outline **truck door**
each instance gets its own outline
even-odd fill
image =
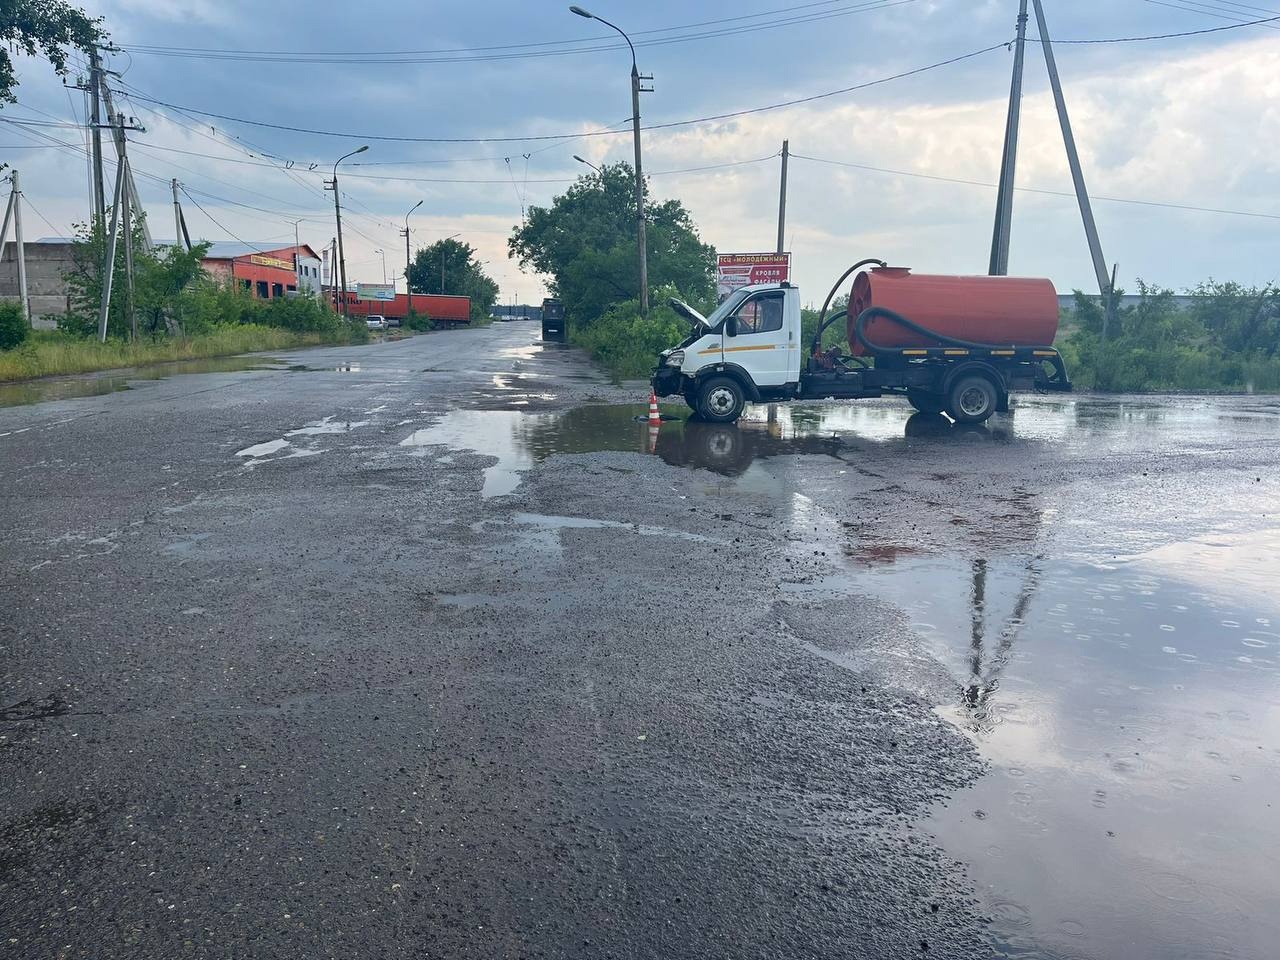
[[[757,386],[778,386],[789,382],[790,334],[785,319],[785,290],[776,289],[759,292],[744,300],[733,313],[737,329],[736,336],[727,335],[732,324],[725,322],[723,338],[724,362],[738,365],[748,371]]]

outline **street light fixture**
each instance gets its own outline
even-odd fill
[[[376,249],[374,252],[378,253],[382,260],[382,281],[385,286],[386,283],[386,260],[385,251],[381,249]]]
[[[576,5],[571,5],[568,11],[583,18],[596,20],[618,32],[626,41],[631,53],[632,62],[631,79],[635,165],[635,191],[637,210],[637,228],[639,255],[641,294],[641,312],[647,315],[649,308],[649,292],[647,266],[647,252],[640,128],[639,95],[641,91],[641,80],[637,67],[634,46],[626,33],[616,25]]]
[[[590,167],[603,177],[603,172],[600,167],[597,166],[589,161],[578,155],[573,155],[573,159]]]
[[[410,241],[409,218],[412,213],[425,202],[421,199],[405,214],[405,226],[402,232],[406,243],[406,265],[405,272],[406,294],[408,301],[408,312],[412,314],[411,290],[409,276],[409,271],[411,263],[410,252]]]
[[[445,295],[445,249],[444,244],[449,240],[455,239],[462,234],[455,234],[441,240],[441,287],[440,291],[441,295]]]
[[[331,184],[334,194],[340,281],[341,285],[339,289],[341,300],[343,318],[349,320],[349,309],[347,301],[347,280],[345,270],[345,259],[343,247],[342,228],[337,170],[339,164],[345,159],[368,150],[368,145],[364,145],[359,148],[337,159],[333,167],[333,176]]]

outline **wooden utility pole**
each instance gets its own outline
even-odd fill
[[[1007,276],[1020,119],[1024,66],[1028,0],[1021,0],[1016,30],[1015,53],[1000,179],[989,269],[991,276]]]
[[[1069,118],[1041,0],[1033,0],[1040,38],[1062,131],[1064,143],[1099,289],[1104,300],[1108,295],[1109,289],[1107,269]]]
[[[780,194],[776,253],[780,254],[784,253],[784,240],[787,194],[787,184],[789,153],[789,140],[784,140],[782,145],[781,162]]]

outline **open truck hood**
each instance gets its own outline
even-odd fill
[[[683,301],[677,298],[670,298],[668,302],[671,308],[678,314],[689,321],[694,326],[694,331],[700,335],[709,331],[710,327],[706,319],[703,315]]]

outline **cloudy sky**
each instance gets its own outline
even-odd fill
[[[477,247],[507,300],[538,301],[542,279],[523,275],[506,255],[506,238],[527,207],[546,204],[584,170],[574,153],[596,163],[630,158],[629,54],[615,33],[569,13],[565,3],[536,0],[267,4],[240,0],[89,0],[123,52],[110,56],[120,108],[147,128],[131,135],[130,153],[156,237],[172,236],[168,180],[176,176],[205,211],[184,200],[188,224],[204,238],[290,242],[297,219],[303,240],[321,248],[333,235],[332,198],[320,188],[336,157],[366,142],[371,150],[342,166],[348,277],[378,282],[385,249],[388,277],[402,273],[404,212],[423,199],[412,221],[415,244],[457,233]],[[870,255],[933,272],[985,272],[1013,54],[1001,47],[949,65],[787,108],[645,131],[644,156],[654,195],[682,199],[707,240],[723,252],[765,251],[775,245],[780,145],[788,137],[793,154],[786,240],[807,299],[818,299],[846,264]],[[1062,44],[1057,55],[1091,194],[1094,202],[1105,254],[1130,289],[1136,277],[1181,289],[1209,276],[1261,284],[1280,276],[1280,31],[1280,21],[1197,36],[1138,43]],[[1017,0],[753,0],[704,2],[589,0],[587,7],[632,34],[641,70],[656,77],[640,108],[646,125],[670,124],[829,93],[973,53],[1013,37]],[[1096,287],[1074,198],[1069,177],[1040,49],[1029,44],[1018,186],[1010,272],[1050,276],[1061,290]],[[1280,0],[1044,0],[1054,40],[1106,39],[1203,30],[1280,14]],[[82,132],[70,126],[0,123],[0,157],[20,169],[31,206],[29,235],[65,234],[89,209]],[[64,89],[44,60],[22,59],[18,105],[0,110],[0,118],[52,124],[84,121],[83,94]],[[1229,212],[1208,212],[1114,201],[1144,201]]]

